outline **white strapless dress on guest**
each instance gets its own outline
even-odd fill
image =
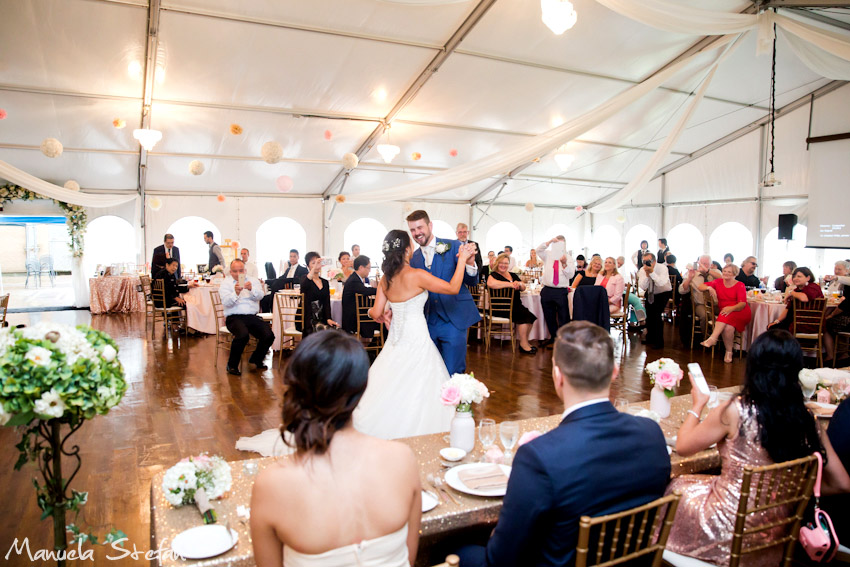
[[[355,428],[363,433],[385,439],[394,439],[448,431],[455,408],[441,404],[441,386],[449,377],[445,364],[429,334],[424,309],[429,293],[425,291],[404,302],[400,303],[387,302],[392,310],[392,319],[386,344],[370,368],[367,388],[353,416]]]
[[[285,567],[409,567],[407,541],[408,527],[406,523],[402,528],[397,531],[387,535],[313,555],[300,553],[286,546],[283,549],[283,562]]]

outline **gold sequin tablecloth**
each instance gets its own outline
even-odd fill
[[[271,457],[231,462],[233,488],[227,497],[214,503],[220,524],[225,525],[229,519],[232,528],[239,533],[238,544],[227,553],[207,560],[179,560],[164,553],[151,565],[172,566],[191,565],[195,566],[254,567],[253,552],[248,522],[241,521],[236,512],[238,506],[249,506],[254,475],[251,469],[256,464],[257,472],[285,457]],[[420,550],[425,550],[443,536],[460,529],[496,523],[502,503],[501,498],[486,498],[467,495],[449,489],[460,504],[442,502],[437,508],[422,515]],[[200,515],[194,507],[173,508],[164,498],[161,487],[164,471],[153,477],[151,487],[151,549],[170,549],[170,543],[176,535],[185,530],[203,524]],[[448,445],[445,433],[403,439],[413,450],[419,462],[423,488],[432,490],[427,481],[428,474],[440,474],[446,470],[441,464],[440,449]],[[672,477],[720,468],[719,451],[710,449],[689,457],[680,457],[675,452],[671,455]],[[671,415],[659,423],[666,437],[675,436],[691,405],[691,395],[673,397]],[[560,415],[520,420],[520,436],[525,432],[535,430],[546,432],[557,426],[561,419]],[[464,461],[475,461],[483,454],[480,441],[476,440],[476,448]],[[649,401],[629,405],[648,409]],[[721,389],[721,392],[736,392],[739,387]]]
[[[90,309],[92,314],[113,313],[144,312],[145,308],[144,296],[138,289],[141,283],[138,275],[123,275],[121,276],[104,276],[89,279],[90,299]]]

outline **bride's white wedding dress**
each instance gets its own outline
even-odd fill
[[[320,554],[311,555],[299,553],[285,545],[283,549],[283,564],[288,567],[409,567],[407,541],[408,527],[406,523],[400,530],[377,538],[331,550]]]
[[[455,408],[441,404],[441,386],[449,377],[445,364],[429,334],[424,309],[429,293],[425,291],[404,302],[399,303],[387,302],[392,311],[392,319],[386,344],[370,368],[367,388],[353,416],[355,428],[363,433],[385,439],[393,439],[448,431]]]

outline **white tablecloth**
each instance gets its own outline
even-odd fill
[[[275,340],[272,346],[272,350],[280,350],[280,342],[281,332],[279,312],[278,308],[277,301],[273,301],[273,308],[272,329],[275,335]],[[340,324],[342,320],[342,311],[341,298],[338,294],[331,297],[331,316],[333,320]],[[286,290],[278,293],[294,293],[293,291]]]
[[[184,293],[182,296],[186,302],[187,316],[187,323],[189,327],[203,333],[210,334],[216,334],[216,322],[210,294],[211,290],[218,290],[218,285],[204,285],[199,287],[191,288],[188,293]]]
[[[749,299],[748,304],[752,313],[752,317],[743,334],[742,348],[747,351],[752,343],[758,336],[766,331],[768,324],[777,318],[784,307],[784,303],[760,301]]]

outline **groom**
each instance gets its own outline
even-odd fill
[[[475,263],[475,257],[471,256],[467,261],[466,271],[460,291],[457,295],[447,295],[431,293],[425,308],[429,332],[445,363],[449,374],[464,373],[466,369],[466,348],[468,328],[480,320],[479,312],[466,286],[478,284],[478,269]],[[433,234],[432,224],[426,210],[416,210],[406,218],[411,235],[420,247],[413,255],[410,261],[410,267],[428,270],[431,274],[446,281],[450,281],[456,269],[458,251],[461,243],[456,240],[438,239]]]

